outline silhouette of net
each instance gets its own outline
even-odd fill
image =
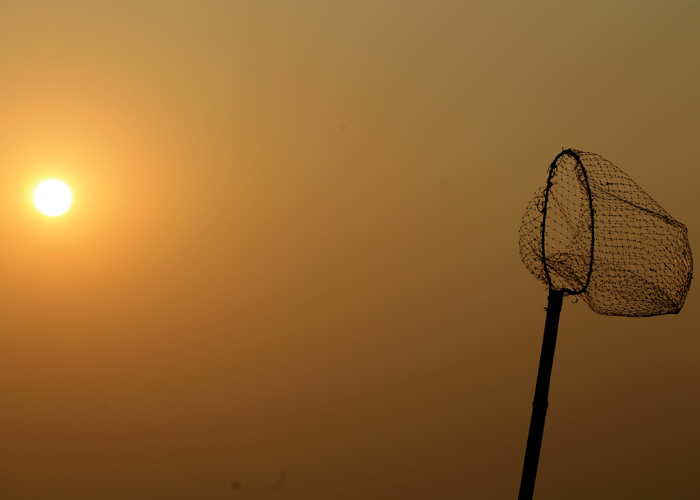
[[[685,226],[673,218],[622,171],[599,155],[568,149],[559,154],[549,167],[547,186],[538,190],[528,206],[520,227],[520,252],[522,261],[532,274],[553,290],[562,290],[568,295],[580,295],[593,311],[605,315],[628,316],[651,316],[679,312],[683,305],[692,279],[692,256]]]

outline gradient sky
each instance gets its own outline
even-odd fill
[[[700,132],[700,6],[697,1],[428,1],[424,0],[64,1],[4,0],[0,5],[0,497],[7,500],[364,499],[507,500],[517,496],[542,338],[546,290],[519,261],[518,231],[527,203],[546,178],[546,168],[563,146],[595,152],[615,163],[688,228],[692,246],[700,229],[698,139]],[[636,319],[597,316],[582,302],[564,302],[535,499],[695,499],[700,497],[700,308],[693,288],[678,316]],[[74,206],[61,218],[44,217],[30,204],[33,187],[54,176],[73,188]]]

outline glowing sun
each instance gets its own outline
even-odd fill
[[[34,191],[34,200],[35,204],[39,210],[46,215],[53,216],[57,216],[62,214],[67,211],[71,204],[72,200],[72,195],[68,186],[63,182],[56,180],[48,180],[41,183]]]

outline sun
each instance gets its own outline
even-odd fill
[[[66,212],[72,203],[72,195],[68,186],[61,181],[52,179],[43,182],[34,190],[34,202],[39,211],[49,216],[57,216]]]

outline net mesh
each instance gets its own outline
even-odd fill
[[[604,315],[627,316],[650,316],[680,312],[692,280],[692,256],[685,226],[674,219],[630,178],[613,164],[599,155],[568,149],[559,154],[549,167],[547,186],[538,190],[528,206],[520,227],[520,252],[522,260],[531,273],[554,290],[562,290],[569,295],[580,295],[593,311]]]

